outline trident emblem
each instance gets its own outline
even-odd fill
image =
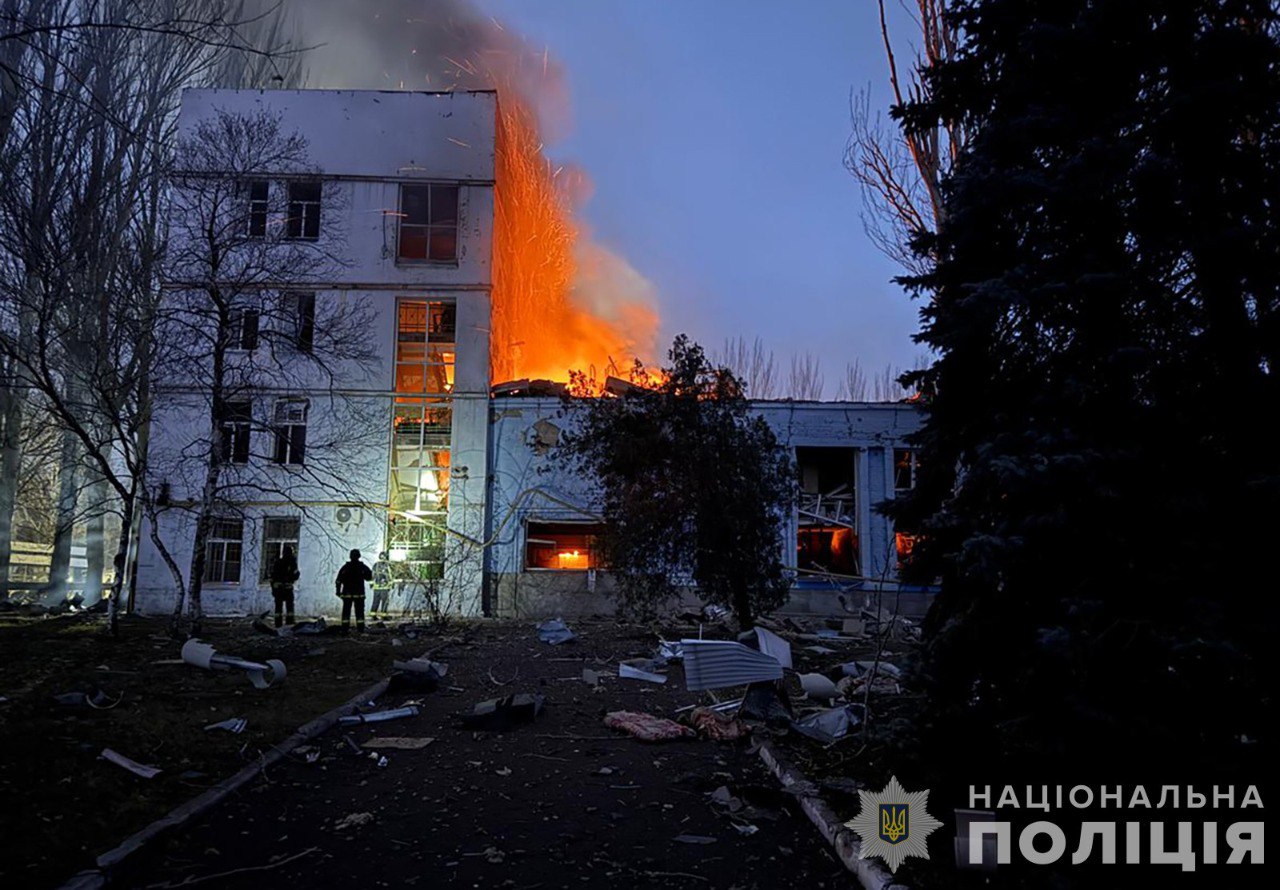
[[[891,844],[897,844],[909,837],[909,804],[879,804],[880,825],[879,838]]]

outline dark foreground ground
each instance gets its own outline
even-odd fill
[[[528,625],[486,625],[464,642],[449,642],[433,650],[432,657],[450,665],[444,686],[428,696],[388,695],[378,705],[397,706],[410,699],[420,702],[420,716],[350,729],[337,728],[319,739],[313,764],[303,751],[147,856],[128,880],[132,887],[178,887],[215,878],[220,887],[298,886],[626,887],[846,887],[852,881],[745,742],[686,741],[646,744],[604,727],[604,712],[622,708],[665,715],[697,698],[684,690],[678,665],[665,687],[617,677],[617,659],[650,654],[654,634],[599,625],[579,628],[581,640],[555,648],[539,642]],[[503,732],[474,732],[460,728],[455,716],[486,699],[514,692],[543,692],[547,707],[535,722]],[[382,750],[386,765],[353,750],[344,735],[359,746],[377,736],[432,738],[422,750]],[[707,796],[724,785],[743,806],[733,818]],[[601,687],[594,690],[580,679],[584,666],[605,674]]]

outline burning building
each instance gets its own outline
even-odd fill
[[[566,381],[572,368],[598,379],[651,344],[657,319],[643,305],[622,305],[605,314],[574,299],[583,256],[555,169],[542,155],[536,127],[523,104],[504,105],[496,91],[277,91],[191,90],[185,94],[179,130],[188,137],[227,114],[276,121],[282,134],[298,133],[306,144],[306,164],[237,174],[230,215],[240,248],[295,244],[325,256],[294,279],[283,269],[251,278],[220,318],[222,362],[242,375],[235,394],[212,398],[182,369],[157,382],[149,474],[161,505],[138,550],[136,607],[149,613],[172,609],[179,590],[175,572],[199,570],[206,612],[245,615],[269,608],[271,567],[287,546],[298,554],[298,611],[321,614],[336,609],[332,578],[350,549],[389,553],[400,594],[396,610],[522,615],[601,611],[610,583],[593,550],[595,492],[559,467],[550,454],[565,423],[563,403],[535,384],[501,385],[515,378]],[[915,463],[903,440],[919,423],[911,405],[778,402],[756,406],[797,457],[802,493],[781,549],[797,574],[797,607],[822,610],[836,588],[894,586],[896,553],[909,545],[871,505],[912,484]],[[201,553],[192,553],[201,503],[213,503]],[[336,348],[329,363],[318,362],[325,337],[364,348]],[[216,498],[208,501],[210,454],[221,462]],[[169,287],[179,293],[195,278],[178,268]],[[209,359],[192,353],[192,368]],[[324,329],[335,318],[347,327]]]

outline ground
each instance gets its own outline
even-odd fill
[[[577,623],[578,641],[553,647],[538,641],[531,624],[485,622],[438,631],[417,628],[382,629],[362,638],[300,637],[285,640],[254,633],[245,623],[216,625],[206,636],[221,650],[253,658],[282,657],[290,675],[281,687],[255,691],[242,676],[214,674],[164,662],[176,658],[178,646],[156,621],[127,624],[121,641],[109,641],[98,622],[56,619],[34,627],[0,628],[8,658],[0,673],[2,741],[36,769],[7,772],[2,779],[5,847],[21,853],[0,860],[0,884],[44,887],[68,877],[125,836],[258,756],[259,751],[386,674],[392,658],[426,654],[450,666],[444,684],[432,694],[387,694],[379,708],[416,700],[422,712],[414,718],[329,731],[193,823],[139,857],[124,885],[144,887],[184,886],[215,876],[220,886],[449,883],[457,886],[580,887],[620,881],[632,886],[683,884],[717,887],[850,887],[852,879],[745,741],[642,743],[602,725],[604,712],[625,708],[669,717],[678,707],[705,699],[686,691],[678,664],[662,686],[617,677],[618,659],[651,655],[659,634],[678,636],[692,629]],[[513,692],[542,692],[547,708],[534,722],[499,733],[464,731],[457,718],[477,703]],[[50,702],[76,680],[126,692],[121,705],[111,710],[67,709]],[[824,752],[808,740],[791,738],[787,749],[794,760],[823,764],[837,786],[849,741]],[[164,769],[155,779],[141,779],[96,757],[104,746]],[[358,747],[378,736],[434,739],[425,749],[381,751],[385,766]],[[232,716],[249,718],[246,733],[205,732],[203,725]],[[745,807],[732,817],[709,796],[723,786]],[[597,690],[582,681],[582,668],[598,669],[605,678]],[[847,794],[832,802],[844,818],[856,809]],[[826,662],[836,655],[803,653],[804,641],[796,640],[799,658]],[[43,653],[36,672],[22,646]]]

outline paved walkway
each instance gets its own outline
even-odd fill
[[[645,744],[608,729],[600,722],[605,711],[628,708],[666,716],[696,697],[685,690],[678,665],[665,687],[616,677],[616,659],[651,654],[654,638],[605,625],[577,626],[581,640],[555,647],[539,643],[528,625],[485,629],[475,641],[450,645],[432,655],[450,666],[444,687],[422,698],[418,717],[330,732],[316,741],[317,760],[294,756],[147,855],[128,879],[129,886],[308,887],[625,887],[822,888],[854,885],[795,805],[744,744],[698,740]],[[461,730],[456,717],[478,702],[512,692],[544,692],[548,705],[536,722],[499,734]],[[383,750],[387,765],[351,751],[344,734],[359,744],[376,736],[434,738],[423,750]],[[708,795],[724,785],[743,807],[733,820]],[[584,666],[605,673],[602,689],[593,690],[580,680]],[[391,695],[379,704],[393,707],[411,697]]]

